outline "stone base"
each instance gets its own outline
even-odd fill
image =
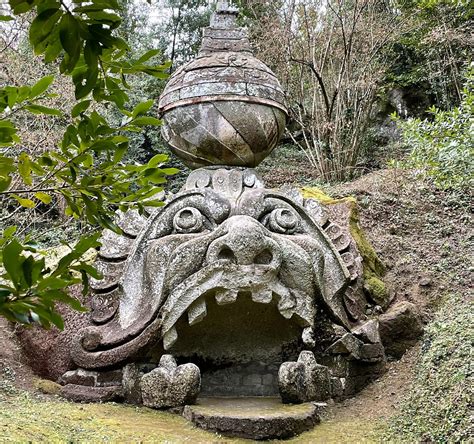
[[[325,405],[321,403],[308,403],[296,405],[283,405],[279,397],[246,397],[242,398],[199,398],[197,405],[189,405],[184,408],[183,416],[201,428],[228,436],[233,436],[257,440],[276,439],[283,439],[292,437],[310,429],[320,422],[320,414]]]
[[[61,388],[60,395],[65,398],[71,401],[87,403],[104,402],[122,401],[123,397],[123,392],[120,386],[102,387],[95,387],[71,384],[67,384]]]

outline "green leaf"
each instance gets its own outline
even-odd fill
[[[18,15],[27,12],[33,8],[34,4],[34,0],[10,0],[9,2],[10,6],[12,9],[14,14]]]
[[[143,116],[145,117],[140,117],[133,119],[130,123],[137,126],[146,126],[150,125],[153,126],[157,126],[161,125],[162,121],[158,119],[153,117]]]
[[[26,109],[34,114],[41,114],[50,115],[61,116],[62,114],[60,110],[36,104],[31,104],[33,105],[29,105],[25,106],[25,110]]]
[[[83,307],[80,301],[68,295],[64,290],[60,289],[53,289],[49,290],[42,294],[43,298],[53,301],[57,301],[65,303],[72,307],[74,309],[83,312],[88,310],[84,307]]]
[[[18,140],[18,138],[16,135],[17,130],[13,123],[8,120],[0,120],[0,146],[7,146]]]
[[[10,21],[14,20],[14,17],[10,16],[2,15],[0,15],[0,21],[5,21],[3,22]]]
[[[90,105],[92,101],[90,100],[85,100],[76,104],[73,108],[71,112],[71,116],[74,118],[79,116],[82,113],[87,110]]]
[[[64,322],[61,316],[57,313],[53,311],[52,311],[50,315],[50,319],[51,321],[58,329],[63,330],[64,328]]]
[[[16,233],[17,229],[17,227],[15,226],[10,226],[4,229],[2,237],[5,238],[10,238]]]
[[[137,116],[145,114],[153,105],[154,104],[154,100],[147,100],[149,101],[139,103],[133,110],[132,115],[133,118],[136,118]]]
[[[136,62],[136,64],[141,64],[147,61],[153,57],[159,54],[160,54],[161,51],[157,49],[153,49],[148,51],[139,58]]]
[[[36,198],[45,204],[50,204],[52,200],[52,198],[50,195],[43,192],[36,192],[34,195]]]
[[[91,145],[90,149],[94,151],[108,151],[115,148],[117,146],[110,140],[99,140]]]
[[[117,148],[114,152],[113,162],[116,163],[120,162],[127,151],[129,146],[128,140],[127,142],[121,143],[117,146]]]
[[[54,76],[50,75],[42,78],[31,88],[30,98],[34,98],[40,95],[48,89],[48,88],[54,80]]]
[[[20,256],[23,251],[23,246],[15,239],[13,239],[4,246],[2,252],[3,266],[8,274],[10,279],[17,290],[22,288],[22,281],[24,280],[23,273],[21,265],[21,258]]]
[[[48,39],[48,44],[44,53],[44,59],[45,63],[49,63],[57,59],[60,54],[62,50],[62,46],[59,37],[59,31],[58,26],[53,32]]]
[[[61,65],[62,72],[70,73],[76,65],[79,58],[83,41],[80,36],[79,22],[70,14],[68,13],[62,17],[60,24],[60,30],[59,35],[62,47],[63,47],[67,54]]]
[[[62,14],[62,11],[57,8],[60,6],[53,8],[45,10],[38,15],[35,18],[30,26],[29,33],[29,39],[31,43],[35,49],[35,54],[40,54],[44,48],[43,49],[40,45],[51,33],[53,31],[53,27],[55,26]]]
[[[27,153],[26,152],[22,152],[19,157],[18,166],[18,171],[25,184],[30,185],[32,185],[31,168],[31,164],[30,159]]]
[[[165,205],[165,204],[163,201],[159,200],[145,200],[144,203],[145,206],[148,207],[161,207]]]
[[[26,208],[33,208],[37,205],[31,200],[26,198],[23,198],[15,194],[12,194],[12,195],[17,201],[20,205]]]
[[[176,168],[163,168],[165,169],[161,169],[161,172],[166,175],[175,175],[175,174],[179,173],[180,170]]]
[[[9,188],[10,184],[11,184],[12,178],[11,176],[0,176],[0,192],[5,191]]]
[[[149,168],[153,168],[158,166],[160,164],[167,161],[169,157],[167,155],[163,154],[157,154],[151,159],[150,160],[147,165]]]
[[[47,289],[51,290],[55,290],[64,288],[70,285],[70,281],[68,280],[53,276],[49,276],[42,280],[38,283],[37,288],[38,291],[42,291]]]

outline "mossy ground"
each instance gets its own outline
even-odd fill
[[[14,394],[0,394],[0,442],[5,443],[34,442],[61,443],[180,443],[184,442],[203,443],[230,443],[247,442],[244,440],[224,437],[198,429],[178,415],[144,408],[114,404],[74,404],[59,399],[47,398],[24,392],[18,392]],[[371,443],[379,441],[375,438],[376,423],[351,419],[347,421],[330,419],[308,432],[288,441],[298,443]]]

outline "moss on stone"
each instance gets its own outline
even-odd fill
[[[384,308],[388,305],[389,299],[389,293],[387,288],[382,279],[385,273],[385,267],[380,259],[360,226],[357,199],[351,196],[339,199],[335,199],[331,197],[318,188],[313,187],[302,189],[303,197],[317,200],[324,205],[333,205],[344,204],[348,206],[349,210],[349,228],[351,235],[355,242],[363,260],[363,268],[364,288],[367,292],[369,296],[376,304],[380,305]]]
[[[472,320],[474,311],[474,305],[467,288],[465,295],[450,295],[436,316],[426,328],[416,365],[411,386],[396,415],[391,418],[380,442],[401,443],[427,442],[434,443],[464,443],[472,442],[472,401],[473,395],[472,372],[472,343],[474,332]]]
[[[364,290],[369,294],[371,299],[377,304],[385,308],[389,299],[389,295],[386,286],[381,279],[374,275],[373,275],[368,278],[365,278],[364,283]]]
[[[306,187],[302,188],[303,198],[309,198],[317,200],[325,205],[338,204],[344,202],[352,201],[356,204],[356,199],[352,197],[348,197],[341,199],[335,199],[326,194],[325,192],[318,188],[314,187]]]
[[[36,389],[43,393],[48,394],[55,395],[59,394],[62,386],[52,381],[44,379],[35,379],[33,384]]]

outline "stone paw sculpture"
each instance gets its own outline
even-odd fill
[[[295,404],[312,401],[323,401],[331,398],[331,376],[328,367],[318,364],[313,353],[309,351],[301,351],[297,362],[285,362],[280,367],[278,376],[280,393],[283,403],[291,403]]]
[[[195,403],[201,388],[201,378],[199,368],[194,364],[190,363],[178,366],[172,355],[163,355],[157,368],[146,374],[141,378],[140,385],[143,403],[145,406],[159,409],[181,407],[186,405]]]

